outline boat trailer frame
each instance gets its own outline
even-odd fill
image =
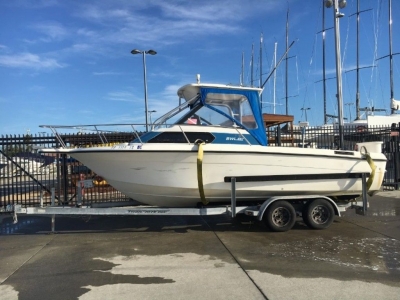
[[[220,215],[227,214],[234,218],[240,213],[250,216],[256,216],[259,221],[261,221],[265,212],[272,203],[282,200],[291,200],[298,201],[314,199],[325,199],[333,205],[336,215],[340,216],[340,212],[344,212],[349,208],[356,208],[356,214],[365,215],[368,208],[367,181],[367,177],[370,173],[357,173],[362,180],[362,201],[355,201],[344,204],[339,204],[330,198],[322,195],[305,195],[283,196],[276,196],[267,198],[261,206],[237,206],[236,199],[236,184],[240,178],[234,177],[225,177],[225,180],[231,182],[231,201],[230,205],[209,207],[193,208],[171,208],[165,207],[143,206],[110,207],[101,208],[82,205],[82,187],[90,187],[91,181],[87,180],[77,182],[78,188],[78,200],[76,206],[61,206],[55,205],[54,191],[52,191],[52,206],[43,207],[43,203],[38,207],[28,207],[24,208],[19,204],[14,205],[13,220],[15,225],[18,221],[18,215],[28,215],[51,216],[51,232],[55,232],[55,217],[58,215],[74,215],[85,216],[89,215],[126,216],[138,215],[145,216],[197,216]]]

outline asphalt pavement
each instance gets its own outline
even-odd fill
[[[0,299],[227,299],[400,299],[400,191],[390,191],[371,197],[367,216],[357,216],[353,210],[349,210],[326,230],[311,230],[299,220],[291,231],[283,233],[270,232],[264,225],[244,216],[233,219],[227,216],[188,217],[156,216],[94,216],[56,217],[55,233],[51,233],[51,218],[42,216],[19,216],[17,225],[9,215],[0,215]]]

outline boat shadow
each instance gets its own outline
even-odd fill
[[[3,215],[0,219],[0,235],[18,235],[55,234],[104,233],[127,232],[165,232],[188,233],[192,231],[237,232],[269,232],[273,233],[265,224],[245,215],[238,215],[235,219],[225,215],[213,216],[60,216],[56,216],[55,221],[54,231],[51,230],[51,216],[19,216],[17,223],[13,224],[13,219],[11,215]],[[302,222],[300,217],[291,230],[311,230]]]

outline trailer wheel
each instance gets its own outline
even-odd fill
[[[323,199],[315,199],[308,204],[305,208],[302,215],[303,220],[305,224],[309,227],[313,229],[324,229],[330,226],[333,221],[335,213],[333,208],[331,204],[327,200]]]
[[[274,231],[280,232],[284,232],[290,230],[293,226],[296,220],[296,213],[294,208],[289,202],[285,201],[276,201],[269,206],[263,218],[264,223]]]

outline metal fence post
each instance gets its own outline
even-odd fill
[[[233,177],[231,179],[231,210],[232,218],[235,218],[236,216],[236,179],[237,178]]]
[[[68,203],[68,187],[69,189],[68,182],[68,174],[67,163],[66,154],[62,154],[62,168],[63,184],[64,192],[63,199],[63,203],[66,204]]]
[[[53,186],[51,189],[51,206],[54,206],[55,204],[55,189]]]

